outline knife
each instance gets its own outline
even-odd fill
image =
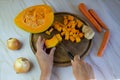
[[[60,43],[63,48],[67,51],[67,54],[71,60],[74,60],[74,56],[65,46],[62,42]]]

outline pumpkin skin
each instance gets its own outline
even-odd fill
[[[50,39],[45,40],[45,44],[46,48],[50,48],[54,47],[59,43],[62,41],[62,36],[61,38],[60,34],[57,34],[55,35]]]
[[[15,24],[20,28],[28,32],[33,33],[39,33],[43,32],[49,28],[52,24],[54,20],[54,13],[51,7],[47,5],[35,5],[37,6],[33,6],[25,9],[16,16],[14,20]]]

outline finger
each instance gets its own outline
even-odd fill
[[[39,36],[36,43],[36,44],[37,49],[40,45],[41,40],[41,36]]]
[[[71,60],[71,64],[72,63],[75,61]]]
[[[46,52],[46,48],[44,48],[45,53]]]
[[[71,62],[72,66],[75,66],[76,62],[75,63],[72,59]]]
[[[37,40],[38,43],[41,42],[42,38],[40,35]]]
[[[42,40],[40,45],[43,50],[44,46],[45,39]]]
[[[72,59],[71,62],[72,66],[74,62]]]
[[[87,70],[88,68],[87,72],[88,70],[88,74],[92,80],[93,78],[94,80],[94,72],[92,66],[90,64],[86,63],[87,68],[88,66]]]
[[[80,57],[81,56],[77,55],[74,57],[74,61],[80,61]]]
[[[92,66],[90,64],[86,63],[86,66],[89,68],[87,68],[90,73],[92,70]]]
[[[49,55],[52,56],[53,56],[56,49],[55,47],[53,48],[52,48]]]
[[[92,66],[86,62],[85,64],[88,66]]]

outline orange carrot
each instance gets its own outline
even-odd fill
[[[109,40],[110,35],[110,31],[108,30],[106,30],[106,32],[104,34],[103,40],[99,49],[97,56],[100,57],[102,56],[105,49]]]
[[[96,21],[90,14],[87,9],[86,5],[84,3],[80,3],[78,7],[79,7],[79,9],[82,13],[82,14],[88,18],[89,20],[94,26],[97,30],[99,32],[103,31],[102,30],[100,26]]]
[[[89,12],[94,18],[101,26],[103,28],[106,30],[108,30],[107,26],[104,24],[97,14],[93,9],[90,9],[88,10]]]

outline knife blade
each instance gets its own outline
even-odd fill
[[[71,60],[74,60],[74,56],[65,46],[62,42],[60,43],[63,48],[67,51],[67,54]]]

